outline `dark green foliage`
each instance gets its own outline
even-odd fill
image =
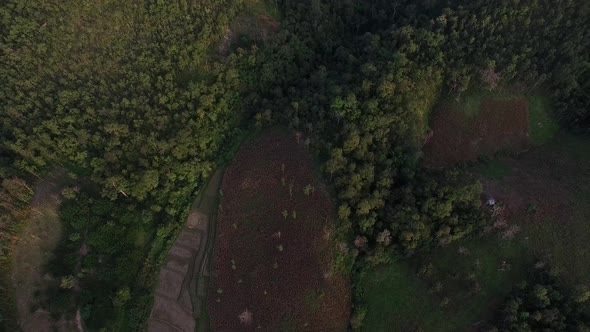
[[[478,183],[461,183],[459,176],[464,174],[455,171],[451,171],[437,176],[429,175],[422,175],[417,178],[409,185],[400,190],[391,204],[387,204],[385,222],[398,240],[399,245],[407,252],[428,245],[446,245],[471,233],[482,229],[489,222],[489,216],[481,206],[482,185]]]
[[[144,8],[124,2],[112,6],[71,3],[64,15],[57,4],[43,2],[24,6],[18,1],[11,1],[1,8],[8,32],[2,40],[3,58],[7,62],[0,70],[3,80],[0,108],[2,112],[1,128],[6,138],[2,145],[19,155],[15,166],[27,172],[40,173],[51,163],[86,170],[92,180],[102,186],[102,194],[108,197],[130,196],[140,201],[148,201],[153,210],[165,209],[167,213],[176,216],[182,209],[174,204],[179,200],[187,200],[199,181],[210,172],[219,151],[241,120],[239,105],[239,76],[234,70],[206,63],[206,52],[237,8],[237,2],[227,0],[194,8],[175,2],[165,4],[159,1]],[[220,15],[211,18],[209,11]],[[186,75],[196,72],[200,75]]]
[[[155,235],[153,225],[142,220],[142,211],[130,210],[124,202],[119,203],[104,199],[90,198],[87,193],[80,193],[77,198],[64,203],[61,212],[64,236],[46,270],[55,281],[46,291],[40,303],[58,318],[62,315],[73,316],[77,308],[83,308],[87,326],[93,330],[103,327],[113,328],[114,318],[125,316],[131,307],[129,301],[151,291],[138,285],[136,279],[142,268],[150,239]],[[137,241],[140,234],[148,238],[144,241]]]
[[[588,300],[587,291],[578,295],[569,289],[561,287],[555,277],[546,271],[536,271],[531,279],[518,287],[506,301],[497,320],[496,324],[500,331],[587,331],[590,327],[590,318],[584,308],[584,303]]]

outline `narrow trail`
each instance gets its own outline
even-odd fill
[[[160,271],[159,280],[155,294],[154,303],[148,324],[148,331],[153,332],[181,331],[192,332],[199,326],[199,331],[208,330],[207,316],[203,315],[207,298],[206,292],[209,275],[209,255],[211,251],[215,227],[215,219],[223,173],[223,169],[219,168],[210,178],[205,188],[196,198],[191,209],[186,225],[171,248],[165,263]]]

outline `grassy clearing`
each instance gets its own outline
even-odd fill
[[[363,323],[362,331],[377,331],[406,330],[410,329],[419,321],[429,324],[443,320],[444,314],[433,302],[427,292],[427,284],[417,278],[406,262],[396,261],[369,272],[363,278],[361,285],[363,292],[363,299],[367,304],[368,311]]]
[[[550,141],[555,135],[559,131],[559,127],[556,121],[550,116],[551,106],[551,102],[549,98],[541,96],[529,96],[529,108],[530,130],[530,136],[533,144],[537,145],[544,144]]]
[[[510,291],[513,283],[524,278],[525,268],[531,261],[530,256],[524,253],[521,245],[514,241],[499,241],[493,237],[487,238],[474,238],[452,246],[437,249],[430,254],[423,254],[408,260],[401,260],[369,272],[361,281],[368,312],[361,330],[366,331],[404,331],[419,327],[425,331],[462,331],[475,330],[481,322],[490,319],[496,307]],[[459,248],[467,251],[463,254],[459,253]]]
[[[476,166],[476,172],[484,176],[489,179],[495,180],[499,180],[505,177],[510,175],[512,172],[509,166],[499,160],[490,160],[492,161],[482,163]]]

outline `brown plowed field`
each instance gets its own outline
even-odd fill
[[[240,331],[345,331],[348,325],[351,299],[349,281],[332,271],[333,246],[329,238],[336,218],[332,204],[316,173],[312,159],[302,144],[298,144],[295,135],[274,129],[264,135],[244,144],[225,173],[222,186],[223,194],[219,211],[213,259],[212,280],[210,284],[208,303],[212,330],[217,332]],[[246,311],[251,314],[251,322],[241,322],[239,316]],[[308,185],[314,186],[314,191],[306,195],[303,189]],[[287,211],[288,217],[283,217],[283,211]]]
[[[434,113],[431,126],[432,130],[432,136],[424,146],[425,161],[427,166],[436,167],[449,166],[461,162],[477,160],[482,155],[491,156],[500,151],[520,152],[530,146],[529,129],[529,120],[528,103],[525,98],[511,100],[483,100],[479,108],[479,113],[476,118],[470,119],[463,113],[457,110],[451,105],[446,105]]]

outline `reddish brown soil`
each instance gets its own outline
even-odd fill
[[[333,259],[333,246],[328,236],[335,220],[334,208],[314,169],[313,161],[302,144],[297,144],[295,136],[275,129],[268,133],[243,145],[230,166],[226,170],[222,186],[223,194],[218,218],[208,303],[212,329],[217,332],[232,331],[345,331],[348,325],[351,300],[349,280],[332,271]],[[248,324],[241,323],[238,316],[246,310],[252,313],[252,322]],[[315,187],[315,192],[307,196],[302,189],[309,184]],[[289,193],[289,183],[293,183],[292,197]],[[289,216],[285,219],[281,213],[288,210]],[[291,215],[296,210],[296,219]],[[285,186],[281,183],[284,176]]]
[[[235,43],[237,42],[240,35],[247,35],[254,40],[264,42],[279,29],[280,25],[277,21],[268,15],[260,14],[255,17],[253,16],[240,16],[236,18],[230,27],[226,31],[226,33],[221,43],[218,48],[219,54],[224,57],[229,55],[230,51]]]
[[[426,165],[433,167],[440,167],[449,166],[460,162],[473,161],[483,155],[491,156],[500,151],[506,151],[517,152],[527,148],[530,144],[529,133],[529,126],[528,103],[525,98],[513,100],[482,100],[478,116],[474,119],[468,119],[466,115],[448,105],[435,112],[432,121],[432,135],[423,148]]]

